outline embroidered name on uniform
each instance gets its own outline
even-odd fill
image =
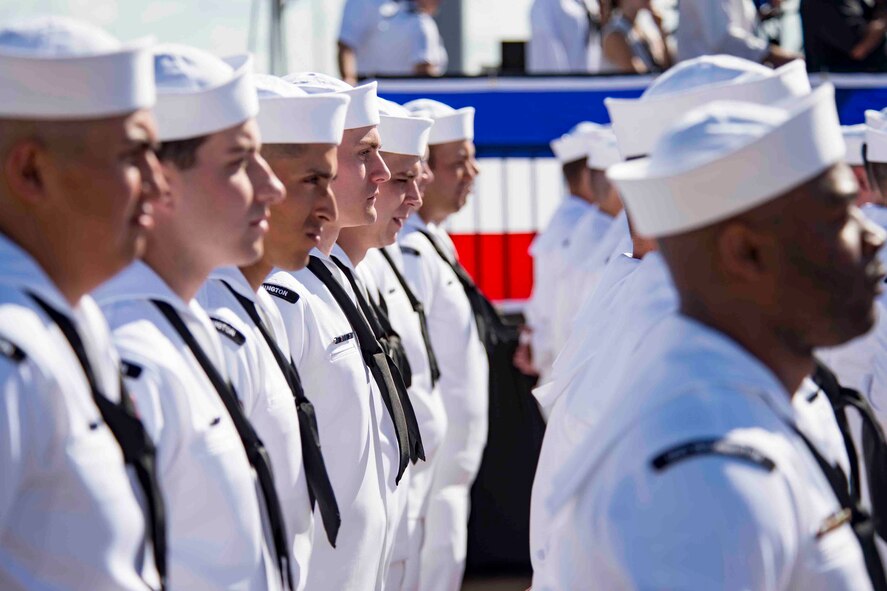
[[[227,337],[239,346],[243,345],[246,339],[244,335],[230,324],[223,320],[216,318],[211,318],[213,324],[217,331]]]
[[[132,379],[137,379],[141,376],[143,369],[141,366],[125,360],[121,360],[121,365],[120,367],[121,373],[124,377]]]
[[[4,338],[0,337],[0,355],[2,355],[17,363],[21,363],[27,357],[24,351],[12,342]]]
[[[709,439],[685,443],[661,453],[650,462],[657,471],[662,471],[674,464],[692,458],[700,456],[713,455],[738,459],[754,464],[768,471],[772,471],[775,467],[775,463],[755,449],[751,447],[719,439]]]
[[[264,283],[263,286],[267,292],[273,296],[284,300],[290,303],[296,303],[299,299],[299,294],[294,291],[274,284]]]
[[[400,246],[401,252],[405,254],[408,254],[414,256],[421,256],[421,252],[413,248],[406,246]]]
[[[354,332],[351,332],[344,335],[338,336],[333,339],[333,344],[340,344],[348,341],[354,338],[355,336]]]

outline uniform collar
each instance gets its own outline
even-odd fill
[[[421,217],[418,212],[414,212],[405,220],[405,229],[421,231],[429,231],[429,227]]]
[[[70,316],[74,315],[73,309],[56,285],[32,256],[0,232],[0,283],[11,285],[23,290],[34,292],[51,304],[53,308]]]
[[[222,281],[233,289],[239,295],[247,298],[256,304],[257,298],[257,294],[253,291],[251,286],[239,268],[232,266],[226,266],[220,267],[212,271],[210,275],[210,279]]]
[[[103,306],[119,302],[131,300],[159,300],[170,304],[179,312],[194,316],[200,316],[191,308],[194,306],[200,309],[199,305],[195,299],[190,302],[183,301],[152,268],[142,261],[136,261],[117,276],[96,290],[95,297]]]
[[[331,252],[331,257],[334,257],[344,264],[347,267],[351,270],[352,274],[356,273],[356,268],[348,256],[338,243],[335,243]]]

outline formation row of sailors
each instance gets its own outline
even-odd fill
[[[402,106],[379,99],[374,84],[357,87],[312,72],[281,78],[253,75],[248,55],[224,60],[193,48],[140,41],[125,45],[95,27],[67,19],[41,18],[0,27],[0,331],[0,589],[166,589],[457,590],[464,569],[469,487],[478,470],[487,432],[487,361],[452,242],[439,225],[463,205],[478,172],[472,143],[474,112],[423,99]]]
[[[811,89],[801,61],[772,70],[736,57],[712,56],[685,61],[654,81],[639,99],[606,99],[613,128],[585,124],[553,143],[571,193],[533,245],[536,286],[528,311],[529,326],[515,364],[542,374],[535,395],[549,420],[533,487],[530,542],[535,591],[594,589],[885,589],[887,469],[883,430],[887,423],[887,388],[877,375],[885,359],[887,320],[875,313],[882,295],[887,152],[884,113],[868,112],[865,126],[841,129],[830,84]]]

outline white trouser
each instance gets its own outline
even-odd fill
[[[419,579],[421,591],[460,591],[465,565],[467,549],[467,535],[470,499],[470,485],[453,485],[440,490],[433,490],[426,515],[425,532],[425,540],[422,546]]]

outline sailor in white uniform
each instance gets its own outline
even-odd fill
[[[258,111],[257,93],[250,77],[251,57],[244,55],[226,61],[187,46],[167,45],[156,49],[154,61],[158,90],[157,117],[161,146],[158,153],[170,188],[154,208],[155,222],[143,258],[95,292],[112,329],[115,343],[123,359],[126,380],[158,450],[158,467],[165,494],[168,521],[170,588],[192,590],[230,588],[261,590],[292,587],[286,533],[267,455],[233,392],[216,328],[194,297],[214,267],[249,263],[261,255],[269,204],[283,197],[282,187],[259,154],[260,140],[254,117]]]
[[[533,260],[533,290],[525,312],[527,326],[522,337],[522,343],[515,355],[515,364],[520,370],[529,375],[539,374],[543,381],[549,373],[554,359],[558,352],[552,346],[553,321],[556,314],[556,291],[565,262],[565,255],[570,243],[569,238],[578,223],[595,209],[596,198],[587,162],[592,138],[601,126],[590,122],[584,122],[577,125],[569,132],[551,142],[551,148],[561,165],[568,196],[562,199],[544,230],[535,237],[529,248],[529,253]]]
[[[419,588],[425,591],[454,591],[460,588],[466,559],[470,488],[478,472],[487,438],[489,370],[487,357],[469,301],[454,268],[458,264],[453,243],[439,225],[464,206],[479,171],[474,156],[474,109],[469,107],[457,110],[436,101],[421,99],[404,105],[416,115],[430,116],[435,122],[431,130],[429,163],[434,176],[425,191],[421,209],[409,217],[400,236],[405,274],[426,312],[431,342],[439,362],[441,377],[439,385],[447,416],[447,431],[440,448],[425,523],[425,539],[422,550]]]
[[[145,466],[153,451],[120,383],[118,359],[105,320],[87,293],[129,264],[143,250],[146,230],[152,224],[150,206],[165,188],[154,152],[156,129],[150,109],[155,100],[150,43],[146,40],[123,44],[99,28],[73,20],[53,17],[3,23],[0,32],[0,161],[0,385],[0,588],[11,591],[54,589],[93,591],[160,589],[165,560],[165,541],[162,505],[154,472]],[[46,80],[67,80],[47,93]]]
[[[557,581],[558,567],[548,556],[559,553],[558,545],[564,534],[561,528],[566,525],[547,512],[545,500],[553,490],[555,476],[586,436],[597,427],[621,379],[634,366],[633,355],[650,330],[676,309],[677,299],[662,258],[655,252],[657,244],[632,232],[632,254],[617,255],[603,272],[597,291],[590,295],[574,334],[555,367],[555,379],[534,392],[542,405],[552,409],[536,475],[531,508],[531,555],[534,566],[534,582],[537,586],[550,585]],[[775,73],[764,71],[760,73],[773,78],[764,86],[755,81],[759,66],[743,60],[704,58],[685,62],[657,80],[642,99],[608,102],[621,150],[634,155],[647,153],[658,138],[663,121],[673,120],[693,105],[688,100],[702,106],[729,87],[730,94],[752,102],[766,102],[779,96],[780,88],[784,97],[803,96],[810,88],[802,67]],[[658,114],[657,124],[634,128],[635,120],[647,100],[646,96],[655,96],[655,107],[648,112]]]
[[[246,413],[267,449],[274,468],[276,484],[291,544],[293,580],[296,591],[305,588],[315,529],[313,509],[318,506],[318,536],[324,536],[334,547],[340,521],[339,511],[316,434],[318,430],[313,405],[301,386],[301,378],[291,360],[289,344],[280,314],[269,293],[261,285],[274,266],[289,270],[303,268],[324,224],[335,215],[335,207],[329,184],[335,170],[335,151],[342,138],[349,97],[334,95],[311,96],[277,77],[256,75],[254,79],[259,93],[260,111],[257,118],[263,142],[262,154],[277,177],[285,181],[286,201],[272,205],[262,260],[242,268],[224,267],[215,270],[196,297],[209,315],[220,334],[227,365],[238,378],[234,385]],[[312,224],[308,232],[291,231]],[[286,250],[279,247],[280,243],[295,244]],[[284,219],[271,221],[279,211]]]
[[[448,55],[434,18],[441,0],[347,0],[344,8],[338,42],[338,53],[340,72],[344,80],[354,83],[359,75],[439,76],[446,72],[448,61]]]
[[[598,200],[594,208],[584,216],[569,235],[564,260],[558,281],[554,282],[555,299],[554,316],[552,324],[552,347],[558,355],[573,330],[577,311],[594,290],[601,273],[612,255],[615,240],[622,234],[623,228],[619,225],[611,231],[622,208],[618,194],[606,178],[605,171],[611,165],[622,160],[613,131],[605,127],[592,137],[587,164]]]
[[[588,588],[589,579],[606,588],[641,588],[880,589],[887,585],[865,513],[852,501],[847,482],[811,437],[805,435],[791,399],[814,369],[813,348],[846,341],[870,328],[874,320],[874,300],[884,273],[875,256],[885,236],[853,206],[857,187],[846,165],[832,87],[824,85],[807,97],[785,101],[782,107],[720,101],[693,111],[658,140],[649,158],[615,166],[610,170],[638,232],[657,238],[680,297],[680,310],[649,333],[611,403],[602,409],[607,423],[590,435],[556,477],[549,508],[556,511],[570,503],[575,526],[556,559],[572,589]],[[790,157],[793,163],[741,185],[747,166]],[[795,294],[793,309],[773,314],[772,294]],[[565,557],[584,555],[587,562],[570,567]],[[796,224],[773,224],[781,215],[790,215]],[[736,188],[730,198],[720,198],[725,186]],[[728,308],[712,304],[727,299],[734,303]],[[808,322],[815,309],[820,322]]]
[[[325,75],[308,73],[291,75],[284,78],[311,94],[344,94],[350,97],[342,143],[337,150],[337,175],[331,184],[338,216],[325,225],[306,269],[293,272],[277,271],[268,276],[265,287],[273,296],[284,322],[294,362],[299,369],[306,392],[316,392],[312,399],[316,410],[322,446],[341,513],[342,524],[335,548],[316,539],[309,570],[308,589],[378,590],[383,588],[396,531],[396,517],[402,510],[398,487],[411,456],[404,446],[396,397],[379,385],[373,355],[381,353],[374,335],[370,335],[357,307],[358,301],[349,281],[330,255],[346,261],[348,256],[334,244],[342,227],[371,224],[376,218],[375,204],[379,186],[389,180],[390,174],[380,155],[379,116],[375,83],[355,88]]]
[[[528,46],[527,70],[532,73],[594,73],[600,71],[601,61],[601,44],[600,31],[602,20],[600,6],[596,0],[535,0],[530,10],[529,19],[531,30],[531,36]]]
[[[426,152],[432,123],[431,119],[414,117],[400,105],[379,98],[380,120],[379,130],[384,148],[382,155],[391,173],[391,180],[381,185],[376,204],[377,218],[374,224],[342,228],[337,241],[354,267],[354,280],[366,305],[366,316],[379,324],[382,339],[402,376],[421,437],[426,459],[410,467],[399,487],[401,513],[398,517],[389,570],[386,579],[386,590],[415,589],[418,584],[418,561],[422,533],[418,520],[427,504],[434,464],[430,461],[439,447],[445,427],[439,424],[446,419],[439,393],[433,389],[429,353],[425,348],[418,316],[406,296],[395,297],[403,288],[379,249],[393,244],[406,219],[420,204],[418,182],[421,176],[421,158]],[[411,581],[407,581],[407,562],[412,557],[409,574]]]

